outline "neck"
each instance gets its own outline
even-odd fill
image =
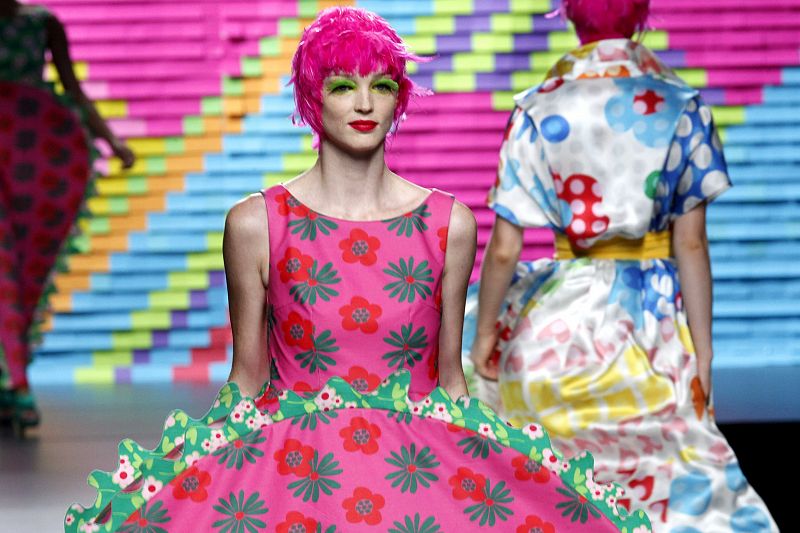
[[[371,152],[360,154],[353,154],[326,140],[322,140],[319,157],[314,169],[318,175],[320,196],[338,212],[348,217],[359,218],[370,214],[371,210],[379,203],[379,199],[388,186],[390,172],[386,166],[384,159],[385,148],[383,144]]]
[[[581,44],[586,45],[598,41],[612,39],[631,39],[631,36],[627,36],[620,33],[614,32],[608,32],[604,33],[596,32],[579,32],[578,34]]]

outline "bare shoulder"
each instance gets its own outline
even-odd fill
[[[448,234],[448,248],[453,244],[461,246],[468,245],[475,246],[477,230],[477,225],[475,217],[472,211],[466,205],[456,199],[451,212]]]
[[[263,197],[260,193],[254,193],[236,203],[228,212],[226,217],[225,230],[226,236],[239,240],[263,239],[267,237],[268,226],[266,208]]]

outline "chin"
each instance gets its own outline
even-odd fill
[[[381,136],[378,131],[373,135],[366,135],[360,134],[355,138],[349,135],[343,137],[328,136],[328,141],[342,151],[355,155],[363,156],[372,154],[377,150],[383,147],[386,138],[385,135]]]

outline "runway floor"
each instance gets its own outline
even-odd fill
[[[62,519],[70,503],[90,504],[95,492],[85,482],[87,474],[94,469],[111,470],[116,466],[116,448],[120,440],[129,437],[149,447],[153,447],[159,437],[162,423],[170,409],[180,407],[194,417],[200,417],[210,405],[218,389],[217,385],[167,384],[163,385],[118,385],[111,387],[42,386],[37,391],[44,423],[23,441],[15,439],[7,427],[0,432],[0,533],[43,533],[63,531]],[[800,472],[796,458],[798,423],[720,425],[738,455],[745,474],[767,503],[783,531],[795,531],[796,524],[790,527],[789,496],[780,493],[794,486]]]

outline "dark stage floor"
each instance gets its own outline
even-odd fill
[[[0,532],[40,533],[61,531],[63,515],[73,501],[89,505],[95,493],[85,482],[87,474],[94,469],[112,470],[116,463],[116,447],[121,438],[130,437],[149,447],[154,446],[160,434],[161,425],[170,408],[181,407],[194,417],[202,415],[212,402],[218,387],[210,385],[119,385],[112,387],[40,387],[38,391],[44,422],[41,428],[31,433],[26,441],[15,440],[7,428],[0,435]],[[789,496],[781,496],[781,491],[790,491],[800,474],[796,459],[798,423],[726,424],[720,426],[739,456],[742,468],[751,483],[766,501],[783,531],[791,531]]]

